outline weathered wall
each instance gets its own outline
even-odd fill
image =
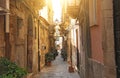
[[[102,30],[103,30],[102,35],[103,38],[102,39],[103,44],[102,45],[104,53],[103,55],[105,56],[103,56],[104,60],[104,77],[107,78],[116,78],[116,72],[115,57],[115,53],[114,49],[115,51],[114,46],[114,36],[113,29],[114,31],[113,26],[113,0],[103,0],[102,2],[101,0],[101,4],[102,8],[101,6],[102,12],[101,11],[102,16],[102,20],[101,18],[102,23],[102,27],[103,25]]]
[[[16,62],[16,63],[22,67],[28,68],[26,69],[30,72],[37,72],[38,70],[38,45],[37,41],[38,37],[37,32],[38,32],[36,27],[38,26],[38,20],[37,22],[35,17],[34,19],[34,15],[36,15],[31,12],[33,11],[30,11],[26,5],[21,2],[17,1],[11,1],[10,4],[10,14],[11,12],[10,17],[10,35],[11,51],[11,60]]]
[[[38,25],[40,29],[40,26],[44,27],[45,26],[48,28],[47,22],[42,19],[39,19],[38,13],[37,12],[46,4],[42,3],[43,4],[37,4],[42,2],[43,1],[44,2],[44,0],[36,1],[32,1],[35,3],[33,5],[32,2],[28,0],[25,2],[22,0],[10,0],[10,33],[9,31],[10,37],[10,47],[9,45],[10,50],[8,54],[7,54],[10,58],[11,61],[15,62],[20,66],[25,68],[29,71],[27,72],[34,72],[32,73],[38,72],[40,67],[38,65],[42,66],[43,68],[45,60],[44,55],[50,50],[49,47],[49,32],[48,30],[43,28],[39,31],[38,29]],[[5,56],[5,45],[9,44],[7,43],[5,43],[6,38],[5,25],[4,15],[0,15],[0,56]],[[9,0],[1,0],[0,2],[1,4],[4,3]],[[43,20],[42,24],[39,25],[38,20]],[[39,57],[38,59],[38,55],[41,55],[40,59]],[[37,53],[40,51],[40,54]],[[8,4],[4,4],[2,5],[6,5]],[[8,6],[4,6],[7,7],[8,10]],[[52,18],[51,16],[50,19]],[[32,8],[31,6],[32,4]],[[38,34],[39,32],[39,36]],[[43,33],[40,33],[41,32]],[[38,61],[39,60],[41,61]]]
[[[101,1],[99,0],[97,0],[95,3],[94,0],[91,1],[89,1],[89,19],[90,25],[89,23],[90,30],[91,44],[91,58],[89,60],[89,69],[90,67],[89,72],[89,78],[103,78],[103,72],[104,74],[103,70],[104,69],[103,65],[104,67],[103,62],[103,58],[104,60],[103,56],[102,41],[102,32],[101,17]],[[94,6],[96,7],[93,7]]]
[[[100,0],[95,1],[97,2],[96,5],[97,3],[96,10],[96,22],[94,26],[91,26],[90,24],[91,40],[91,58],[89,60],[89,69],[90,67],[89,72],[90,72],[89,75],[90,78],[116,78],[116,70],[115,63],[114,46],[114,42],[113,25],[112,3],[112,0],[104,0],[102,1]],[[91,16],[89,16],[93,18],[90,18],[90,21],[95,19]],[[90,9],[89,11],[91,11]]]
[[[89,59],[89,75],[88,73],[89,77],[87,78],[104,78],[103,74],[105,73],[103,71],[104,69],[103,63],[102,65],[101,63],[96,61],[92,59]]]
[[[27,11],[28,11],[25,6],[20,2],[11,1],[10,4],[10,13],[11,11],[10,18],[10,37],[11,49],[11,53],[10,57],[11,55],[11,60],[15,61],[16,63],[23,67],[26,67],[27,65],[27,57],[26,59],[27,50],[26,46],[27,46],[25,42],[27,42],[26,39],[27,41],[26,37],[27,39],[27,19],[25,18],[28,18],[28,14],[29,15]],[[26,11],[24,10],[26,9]]]
[[[50,51],[50,47],[49,49],[50,45],[49,38],[49,33],[47,27],[49,27],[44,24],[46,23],[40,22],[41,23],[40,26],[40,55],[41,59],[39,60],[41,61],[40,65],[42,69],[45,64],[45,54]]]
[[[5,8],[6,8],[6,0],[0,0],[0,7]]]
[[[67,53],[68,57],[67,55],[67,60],[70,64],[71,59],[70,58],[70,52],[72,52],[71,44],[72,46],[71,41],[71,32],[68,32],[67,35],[67,47],[68,45],[67,49]]]
[[[90,31],[89,26],[89,17],[87,16],[89,16],[88,12],[89,14],[88,6],[88,2],[90,1],[86,0],[82,0],[81,2],[80,0],[80,4],[79,8],[80,6],[79,10],[80,8],[79,13],[79,19],[78,17],[79,21],[80,31],[81,29],[80,33],[81,31],[81,38],[80,45],[81,43],[80,51],[79,55],[80,53],[80,66],[79,64],[80,68],[80,74],[81,78],[89,78],[89,74],[88,76],[89,70],[89,65],[88,58],[89,60],[91,50],[90,49],[90,33],[89,29]]]
[[[103,63],[103,56],[102,45],[101,41],[102,43],[102,37],[101,39],[102,33],[101,35],[102,32],[99,25],[98,26],[94,26],[90,28],[91,38],[91,45],[92,53],[91,54],[93,59],[98,61],[102,63]],[[98,17],[98,19],[99,19],[99,18]]]

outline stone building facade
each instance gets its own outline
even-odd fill
[[[78,71],[79,73],[80,69],[80,65],[79,67],[80,62],[80,58],[79,54],[80,56],[80,52],[81,48],[80,50],[81,45],[80,42],[81,32],[79,24],[78,16],[79,12],[79,6],[80,0],[72,0],[70,1],[66,0],[62,2],[62,18],[63,24],[62,22],[61,28],[63,28],[62,32],[64,35],[66,39],[66,41],[64,41],[65,45],[63,46],[66,48],[67,54],[68,55],[67,60],[69,64],[69,68],[71,65],[73,69]]]
[[[4,1],[0,1],[0,4],[3,5],[4,2],[6,4],[3,6],[0,6],[0,8],[4,8],[2,10],[0,10],[0,21],[2,22],[0,26],[1,26],[0,31],[0,56],[3,56],[8,58],[12,61],[17,63],[19,66],[23,67],[29,71],[27,72],[35,72],[33,73],[40,71],[40,70],[44,65],[45,60],[44,54],[49,51],[49,30],[48,32],[49,23],[43,18],[39,16],[39,11],[45,4],[44,0],[35,1],[23,0],[10,0],[10,4],[8,3],[8,0],[2,0]],[[9,8],[5,8],[8,4],[10,5],[10,11]],[[9,14],[9,20],[8,17],[6,15],[8,12]],[[30,7],[33,6],[35,7]],[[9,30],[9,34],[8,32]],[[7,27],[8,26],[10,27]]]
[[[77,68],[81,78],[115,78],[119,76],[119,67],[117,68],[115,67],[120,65],[118,61],[116,66],[116,53],[117,55],[117,60],[119,60],[119,50],[118,46],[119,41],[119,27],[116,28],[118,29],[114,29],[114,22],[117,22],[115,23],[116,27],[118,23],[119,22],[113,21],[113,19],[118,21],[119,19],[118,17],[114,18],[113,17],[113,10],[117,11],[116,15],[114,16],[117,16],[119,12],[117,3],[114,2],[114,10],[112,0],[108,1],[109,0],[102,0],[104,1],[98,0],[90,0],[92,1],[85,0],[81,0],[79,5],[78,12],[75,13],[77,14],[72,13],[74,11],[70,9],[69,8],[67,5],[67,11],[68,17],[77,18],[79,24],[78,28],[77,28],[79,32],[78,35],[77,40],[71,40],[73,38],[72,35],[74,33],[71,33],[74,28],[71,28],[69,31],[67,38],[68,38],[67,43],[68,41],[68,49],[69,61],[70,59],[70,52],[74,53],[76,51],[72,45],[71,47],[72,41],[73,41],[77,42],[76,47],[78,49],[77,60],[75,61],[79,61],[77,65]],[[114,35],[115,37],[114,32],[118,32],[116,33],[115,34],[117,35],[116,38],[117,40],[113,39],[115,38]],[[118,41],[118,43],[115,45],[114,40],[117,41]],[[117,53],[115,51],[116,50],[115,46],[116,46],[117,46]],[[74,55],[72,55],[72,59],[74,59]],[[74,6],[72,7],[71,5],[71,8],[74,8]],[[73,36],[77,35],[77,33]],[[117,70],[117,75],[116,73]],[[116,8],[117,6],[117,10]],[[70,15],[72,14],[72,16]],[[78,13],[78,17],[77,15]],[[70,18],[69,20],[71,20]]]
[[[37,14],[38,10],[36,7],[33,8],[28,5],[29,1],[27,2],[13,2],[15,1],[11,2],[11,6],[10,23],[11,28],[10,29],[11,33],[10,31],[11,38],[10,41],[12,45],[11,46],[11,60],[13,60],[17,62],[20,65],[27,68],[29,72],[35,72],[40,71],[40,69],[44,66],[45,62],[44,57],[45,53],[48,52],[49,48],[49,41],[48,34],[49,36],[48,25],[49,25],[45,19],[41,17],[39,17],[38,12]]]
[[[49,35],[50,37],[49,28],[50,24],[48,23],[47,22],[45,19],[39,22],[40,23],[39,30],[39,41],[40,47],[39,45],[40,53],[40,58],[41,56],[40,62],[41,60],[40,64],[40,68],[43,68],[45,64],[45,54],[50,51],[50,42],[49,38],[50,40]],[[43,19],[41,16],[40,19],[42,18]]]
[[[9,55],[11,60],[16,62],[16,63],[22,67],[27,67],[27,70],[30,72],[32,72],[34,67],[34,71],[37,71],[37,66],[38,68],[36,60],[37,56],[38,49],[32,46],[37,46],[36,41],[37,37],[36,39],[36,34],[37,30],[36,32],[37,22],[37,17],[34,16],[36,15],[31,13],[33,12],[28,9],[26,8],[28,8],[23,2],[19,1],[12,1],[14,0],[10,1],[10,38],[11,50],[10,55]],[[33,61],[34,59],[35,61]]]
[[[114,37],[113,26],[114,28],[113,21],[113,7],[112,0],[102,0],[104,1],[98,0],[93,0],[89,1],[85,0],[83,0],[80,2],[79,19],[79,20],[81,31],[82,36],[80,37],[82,38],[81,42],[82,46],[80,52],[81,61],[80,64],[80,74],[82,78],[116,78],[116,69],[115,58]]]

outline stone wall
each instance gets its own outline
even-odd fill
[[[10,37],[11,49],[11,53],[10,57],[11,55],[11,60],[16,62],[18,64],[23,67],[26,67],[27,66],[26,62],[27,64],[27,57],[26,59],[27,50],[26,45],[27,47],[26,41],[27,43],[26,39],[27,41],[27,20],[29,13],[25,6],[20,1],[20,3],[15,1],[11,1],[10,4],[10,14],[11,12],[10,17]],[[25,10],[26,8],[26,12]]]
[[[115,51],[114,47],[115,49],[114,44],[114,34],[113,30],[114,32],[113,25],[114,27],[113,20],[113,0],[104,0],[101,2],[102,8],[102,13],[101,11],[102,15],[102,20],[101,18],[103,27],[102,30],[103,28],[103,34],[102,32],[103,36],[102,34],[103,39],[103,43],[102,47],[103,46],[104,55],[103,59],[104,57],[104,77],[107,78],[116,78],[116,70],[115,57],[115,53],[114,49]]]
[[[45,64],[45,54],[50,51],[50,44],[49,40],[50,42],[49,37],[49,32],[47,28],[49,26],[45,24],[46,23],[40,22],[41,23],[40,26],[40,54],[41,60],[40,58],[41,64],[40,62],[40,66],[42,69]],[[52,44],[51,43],[51,45],[52,45]]]
[[[84,0],[82,1],[80,1],[80,5],[79,8],[80,6],[79,10],[80,8],[79,13],[79,24],[80,28],[81,32],[80,30],[81,35],[80,40],[81,40],[80,42],[81,46],[80,49],[80,54],[79,52],[80,56],[80,66],[79,64],[80,68],[80,74],[81,78],[89,78],[89,74],[88,76],[89,70],[89,64],[88,60],[90,56],[91,51],[90,48],[90,34],[89,21],[89,17],[87,16],[89,16],[88,12],[89,14],[88,6],[88,2],[90,1]]]
[[[0,7],[7,9],[6,8],[6,0],[0,0]]]
[[[45,25],[48,29],[48,24],[47,26],[46,21],[39,25],[38,20],[42,20],[43,19],[39,19],[38,13],[37,15],[38,9],[40,9],[44,6],[42,5],[44,4],[38,5],[36,7],[32,6],[32,8],[28,6],[29,2],[31,5],[31,1],[25,2],[22,0],[10,0],[10,15],[9,13],[10,19],[9,18],[10,25],[9,36],[10,40],[10,44],[9,49],[10,47],[9,53],[6,54],[10,57],[10,60],[16,63],[20,66],[25,68],[29,71],[27,72],[34,72],[34,73],[39,71],[38,67],[39,68],[40,68],[39,65],[43,67],[45,63],[45,59],[44,57],[45,53],[46,53],[50,50],[49,47],[50,47],[49,42],[49,32],[48,30],[44,28],[40,28],[40,26],[44,27]],[[5,56],[5,45],[9,44],[5,42],[6,38],[5,26],[4,22],[5,23],[4,19],[5,17],[4,15],[0,15],[0,48],[0,56]],[[38,28],[38,25],[41,30],[39,32]],[[39,56],[37,55],[41,55],[40,58],[38,58]],[[37,1],[36,3],[38,4]],[[40,60],[39,62],[37,61]],[[1,4],[1,0],[0,2]],[[39,8],[37,7],[39,6]],[[39,52],[40,50],[40,54]],[[40,33],[41,32],[43,33]],[[39,33],[39,36],[38,34]],[[41,64],[38,64],[39,63]]]
[[[100,1],[102,0],[97,0],[98,4],[97,2],[97,11],[96,9],[97,17],[97,21],[96,26],[91,27],[91,38],[92,44],[91,42],[92,46],[91,45],[92,49],[92,58],[89,59],[89,67],[90,65],[89,73],[89,77],[92,78],[116,78],[116,70],[115,59],[114,46],[114,42],[113,25],[113,11],[111,10],[113,10],[112,6],[113,8],[112,0],[106,0]],[[97,40],[97,44],[96,42]]]
[[[36,15],[32,13],[24,3],[17,1],[19,2],[15,1],[11,1],[10,4],[10,14],[11,12],[10,17],[10,36],[11,50],[10,57],[11,55],[11,60],[16,62],[19,66],[27,68],[28,72],[37,72],[38,70],[38,45],[37,40],[38,42],[37,32],[39,31],[36,31],[37,27],[38,21],[35,21],[36,18],[33,16]]]
[[[104,78],[104,65],[99,62],[96,61],[92,59],[89,59],[89,78]]]

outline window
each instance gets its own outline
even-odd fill
[[[23,25],[23,19],[19,17],[17,17],[17,36],[20,36],[20,31]]]

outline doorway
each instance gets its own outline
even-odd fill
[[[32,16],[29,16],[28,21],[28,28],[27,35],[28,33],[27,38],[27,68],[28,72],[32,72],[33,59],[33,55],[32,51],[33,53],[32,49],[33,43],[32,44],[33,33],[33,29]]]
[[[80,63],[78,62],[80,62],[79,55],[78,42],[79,42],[78,39],[78,28],[76,31],[76,49],[77,61],[77,69],[80,70],[80,66],[79,68]]]

